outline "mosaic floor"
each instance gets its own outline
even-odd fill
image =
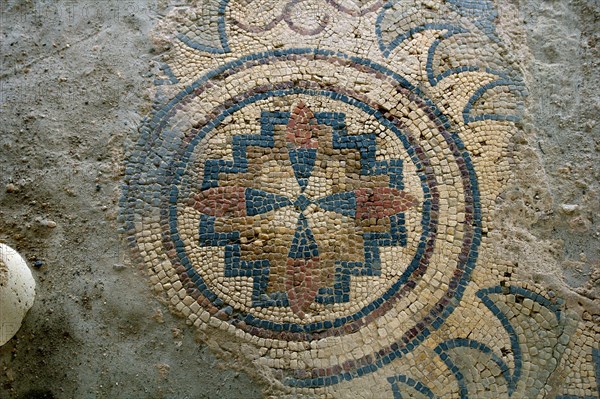
[[[174,311],[208,334],[225,334],[277,395],[352,398],[597,398],[600,367],[597,333],[592,325],[578,325],[565,317],[561,299],[536,286],[512,280],[512,265],[496,256],[491,246],[495,202],[510,176],[506,153],[512,135],[518,128],[525,88],[495,28],[497,13],[491,1],[282,1],[221,0],[173,9],[159,28],[171,39],[158,80],[153,114],[145,121],[139,140],[128,161],[122,207],[128,240],[156,292],[165,297]],[[556,372],[563,376],[560,388],[546,384]]]

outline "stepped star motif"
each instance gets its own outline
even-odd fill
[[[416,198],[402,190],[400,160],[376,161],[374,155],[375,141],[372,134],[347,136],[343,114],[321,113],[316,114],[300,100],[290,113],[264,113],[263,119],[269,121],[261,130],[261,136],[250,136],[236,140],[243,150],[236,161],[207,160],[205,167],[210,173],[205,172],[204,189],[192,196],[191,205],[201,213],[200,232],[200,244],[204,246],[225,246],[225,277],[249,276],[254,278],[253,306],[288,306],[297,317],[304,318],[312,303],[348,302],[350,294],[350,275],[378,275],[380,271],[379,245],[406,245],[403,212],[417,205]],[[215,230],[215,220],[225,218],[231,223],[238,223],[246,218],[269,213],[291,205],[298,213],[296,226],[287,255],[286,265],[277,269],[286,271],[283,280],[284,292],[267,292],[270,279],[277,278],[271,272],[273,265],[269,259],[247,260],[241,248],[241,232],[245,226],[234,226],[239,231],[219,232]],[[322,253],[307,216],[310,211],[318,208],[354,219],[357,225],[364,219],[389,219],[390,231],[385,233],[363,233],[364,249],[364,260],[355,262],[335,261],[335,270],[323,274],[322,256],[331,256],[331,253]],[[388,186],[372,186],[339,192],[314,199],[305,193],[316,165],[320,140],[325,140],[328,126],[333,130],[333,147],[353,149],[361,153],[361,175],[390,175]],[[285,144],[293,173],[301,193],[295,198],[265,191],[259,188],[236,185],[220,185],[219,173],[246,173],[248,169],[247,146],[270,148],[275,147],[275,125],[286,124],[284,140],[278,140]],[[322,275],[333,275],[333,282],[323,280]]]

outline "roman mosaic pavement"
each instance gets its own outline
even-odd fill
[[[174,9],[159,26],[170,39],[156,87],[156,100],[127,163],[122,216],[126,236],[139,264],[145,268],[154,291],[199,331],[231,343],[240,359],[279,396],[350,398],[597,398],[600,368],[597,330],[566,318],[562,299],[549,290],[513,278],[513,265],[494,250],[495,203],[512,175],[507,157],[512,136],[518,131],[527,89],[495,26],[497,11],[490,0],[373,1],[301,0],[280,1],[214,0]],[[558,392],[546,382],[558,373],[564,381]]]

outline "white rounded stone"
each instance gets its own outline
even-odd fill
[[[0,347],[9,341],[18,331],[27,312],[32,307],[35,297],[35,281],[30,270],[25,261],[15,250],[8,246],[0,243]]]

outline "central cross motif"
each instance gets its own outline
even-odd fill
[[[204,167],[204,178],[201,191],[192,196],[191,203],[200,214],[199,239],[200,245],[225,247],[225,277],[248,276],[254,279],[252,306],[289,306],[301,319],[313,302],[328,304],[350,301],[350,276],[372,276],[381,275],[380,246],[406,246],[406,230],[404,224],[404,211],[417,204],[415,197],[403,191],[402,161],[398,159],[379,161],[375,160],[376,134],[347,135],[344,113],[314,112],[300,100],[290,112],[262,112],[261,117],[261,135],[239,135],[233,137],[233,160],[206,160]],[[252,218],[292,205],[298,213],[295,230],[288,249],[285,267],[279,265],[278,270],[285,270],[283,278],[283,290],[269,290],[270,279],[276,278],[271,271],[273,265],[268,253],[263,253],[264,259],[255,259],[243,253],[242,246],[245,241],[242,231],[253,223]],[[354,219],[356,224],[366,223],[389,226],[387,231],[365,231],[361,233],[364,248],[362,261],[335,260],[335,270],[323,272],[323,256],[337,256],[330,253],[321,253],[319,244],[311,228],[307,214],[312,209],[321,209]],[[359,175],[364,176],[387,176],[386,187],[375,183],[348,191],[340,191],[317,198],[305,195],[319,156],[319,142],[331,135],[331,148],[341,154],[360,153]],[[276,155],[276,142],[284,142],[288,164],[301,191],[296,198],[265,191],[260,188],[232,184],[226,176],[249,173],[248,147],[256,147]],[[240,224],[242,228],[217,229],[216,224],[227,226]],[[329,282],[324,276],[332,276]],[[286,126],[282,133],[280,126]]]

